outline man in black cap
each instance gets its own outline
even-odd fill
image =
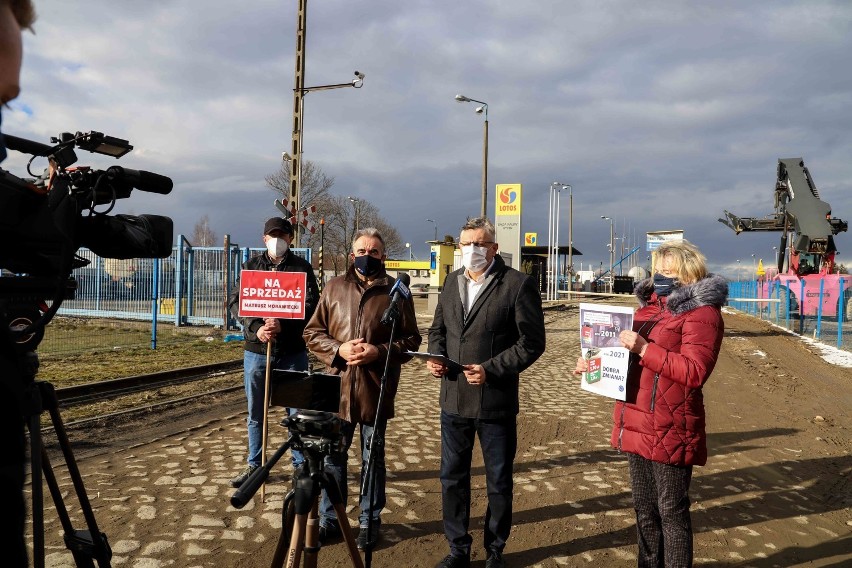
[[[244,366],[244,377],[248,406],[248,446],[247,467],[229,483],[234,487],[239,487],[261,464],[267,342],[272,342],[272,368],[308,371],[308,356],[302,335],[306,324],[315,310],[319,297],[319,289],[311,264],[288,249],[294,237],[294,230],[290,222],[282,218],[275,217],[266,221],[263,235],[266,251],[247,260],[242,266],[243,270],[302,272],[307,273],[306,319],[238,318],[239,280],[235,285],[229,300],[229,311],[241,322],[245,339]],[[304,458],[297,452],[292,452],[294,466],[298,465]]]

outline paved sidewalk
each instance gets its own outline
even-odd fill
[[[289,458],[281,458],[266,489],[266,501],[261,503],[258,494],[242,511],[231,508],[229,479],[242,468],[245,449],[245,413],[218,417],[216,407],[200,410],[196,427],[80,463],[101,530],[107,534],[114,553],[112,565],[139,568],[176,567],[268,567],[281,529],[281,505],[289,484]],[[511,566],[635,566],[635,534],[625,457],[609,447],[612,401],[582,391],[569,373],[579,352],[576,310],[548,312],[548,348],[542,359],[523,375],[513,532],[505,554]],[[849,527],[822,513],[833,508],[815,502],[802,481],[801,465],[789,464],[790,479],[767,474],[766,462],[773,464],[795,456],[794,440],[788,457],[760,450],[761,439],[785,434],[769,426],[740,433],[729,432],[726,425],[717,423],[709,467],[696,469],[693,491],[697,565],[787,566],[781,551],[791,543],[788,529],[791,525],[830,544],[849,537]],[[373,556],[373,566],[433,566],[447,551],[441,524],[439,471],[438,382],[426,374],[421,364],[406,364],[397,398],[397,418],[390,422],[387,435],[388,501],[383,517],[382,541]],[[475,450],[472,519],[475,566],[483,563],[481,522],[485,506],[485,486],[481,460]],[[48,567],[75,566],[61,540],[56,514],[47,510]],[[319,566],[349,566],[342,543],[323,548]],[[280,408],[272,412],[270,454],[285,440]],[[353,520],[359,463],[350,458],[348,517]],[[82,529],[82,516],[74,510],[74,525]],[[70,481],[60,474],[60,483],[70,491]]]

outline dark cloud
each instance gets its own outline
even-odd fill
[[[769,259],[778,235],[735,234],[715,220],[726,210],[757,217],[771,212],[777,158],[801,155],[836,216],[852,218],[851,163],[852,81],[846,61],[852,49],[852,7],[843,2],[563,2],[552,0],[533,3],[378,0],[367,4],[337,1],[309,3],[306,83],[310,86],[350,81],[356,69],[368,74],[363,88],[310,93],[305,97],[304,154],[336,178],[335,192],[369,199],[423,255],[437,219],[440,233],[455,234],[467,215],[479,214],[483,116],[452,99],[457,92],[489,103],[489,211],[493,211],[494,183],[520,183],[524,186],[523,231],[538,231],[540,244],[547,239],[548,190],[553,180],[571,183],[574,197],[574,240],[584,263],[608,262],[609,225],[600,215],[615,217],[617,233],[637,242],[646,231],[680,228],[706,252],[715,270],[732,272],[755,258]],[[281,152],[290,146],[296,7],[267,0],[244,4],[202,0],[128,4],[94,0],[83,4],[41,1],[37,35],[26,37],[23,104],[33,111],[4,111],[5,130],[42,140],[65,129],[96,129],[129,139],[138,147],[126,164],[172,175],[177,185],[169,197],[136,195],[122,207],[171,213],[184,234],[206,213],[218,234],[229,233],[239,242],[255,242],[257,224],[272,211],[273,193],[264,187],[263,176],[278,169]],[[568,198],[563,194],[561,235],[568,239]],[[837,237],[842,259],[849,236]]]

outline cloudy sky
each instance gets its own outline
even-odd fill
[[[480,212],[483,116],[453,99],[457,92],[489,103],[489,214],[494,208],[494,183],[523,183],[522,231],[538,232],[540,245],[547,242],[549,184],[555,180],[573,185],[574,242],[584,266],[608,264],[609,223],[600,216],[614,217],[616,233],[636,243],[646,231],[680,229],[706,252],[713,269],[733,277],[738,264],[750,272],[753,256],[770,264],[778,234],[735,234],[717,221],[725,209],[749,217],[772,213],[777,158],[803,157],[825,201],[841,219],[852,219],[852,72],[852,4],[844,1],[707,1],[439,0],[309,1],[306,86],[348,82],[356,69],[367,74],[363,88],[310,93],[305,96],[304,155],[336,179],[333,192],[371,200],[423,259],[437,222],[439,234],[456,234],[464,219]],[[21,97],[2,113],[4,132],[45,142],[62,131],[98,131],[129,140],[136,147],[119,164],[172,176],[176,189],[167,197],[136,192],[119,206],[122,212],[166,214],[175,218],[176,232],[189,234],[200,217],[208,215],[217,234],[229,233],[241,245],[257,245],[263,220],[277,211],[263,177],[279,169],[282,151],[290,149],[297,0],[160,0],[145,2],[37,0],[36,34],[26,34]],[[852,239],[845,233],[836,237],[841,259],[852,259]],[[563,192],[560,234],[567,245],[569,197]],[[115,160],[80,152],[81,162],[104,168]],[[15,172],[25,161],[14,152],[3,166]]]

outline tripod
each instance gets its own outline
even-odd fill
[[[347,520],[344,503],[337,482],[323,467],[324,457],[335,451],[339,451],[342,443],[339,419],[327,412],[303,410],[295,415],[284,419],[281,423],[290,427],[291,438],[275,452],[269,461],[252,474],[231,498],[231,504],[236,508],[242,508],[266,480],[271,469],[289,448],[301,451],[306,461],[296,470],[293,489],[285,497],[282,509],[282,529],[271,565],[272,568],[286,567],[297,568],[304,552],[304,567],[316,568],[320,548],[318,544],[318,504],[321,491],[325,490],[336,512],[338,522],[354,568],[364,568]]]
[[[58,409],[58,402],[53,385],[48,382],[33,380],[39,362],[35,353],[30,351],[22,354],[20,358],[25,363],[19,366],[25,376],[26,386],[22,402],[22,410],[30,435],[30,454],[32,485],[33,561],[35,568],[44,568],[44,523],[42,474],[47,484],[64,533],[65,545],[72,553],[76,566],[83,568],[94,568],[96,560],[100,568],[109,567],[112,554],[106,535],[99,530]],[[46,409],[49,413],[53,427],[86,522],[87,530],[77,530],[73,527],[41,436],[40,416]]]

